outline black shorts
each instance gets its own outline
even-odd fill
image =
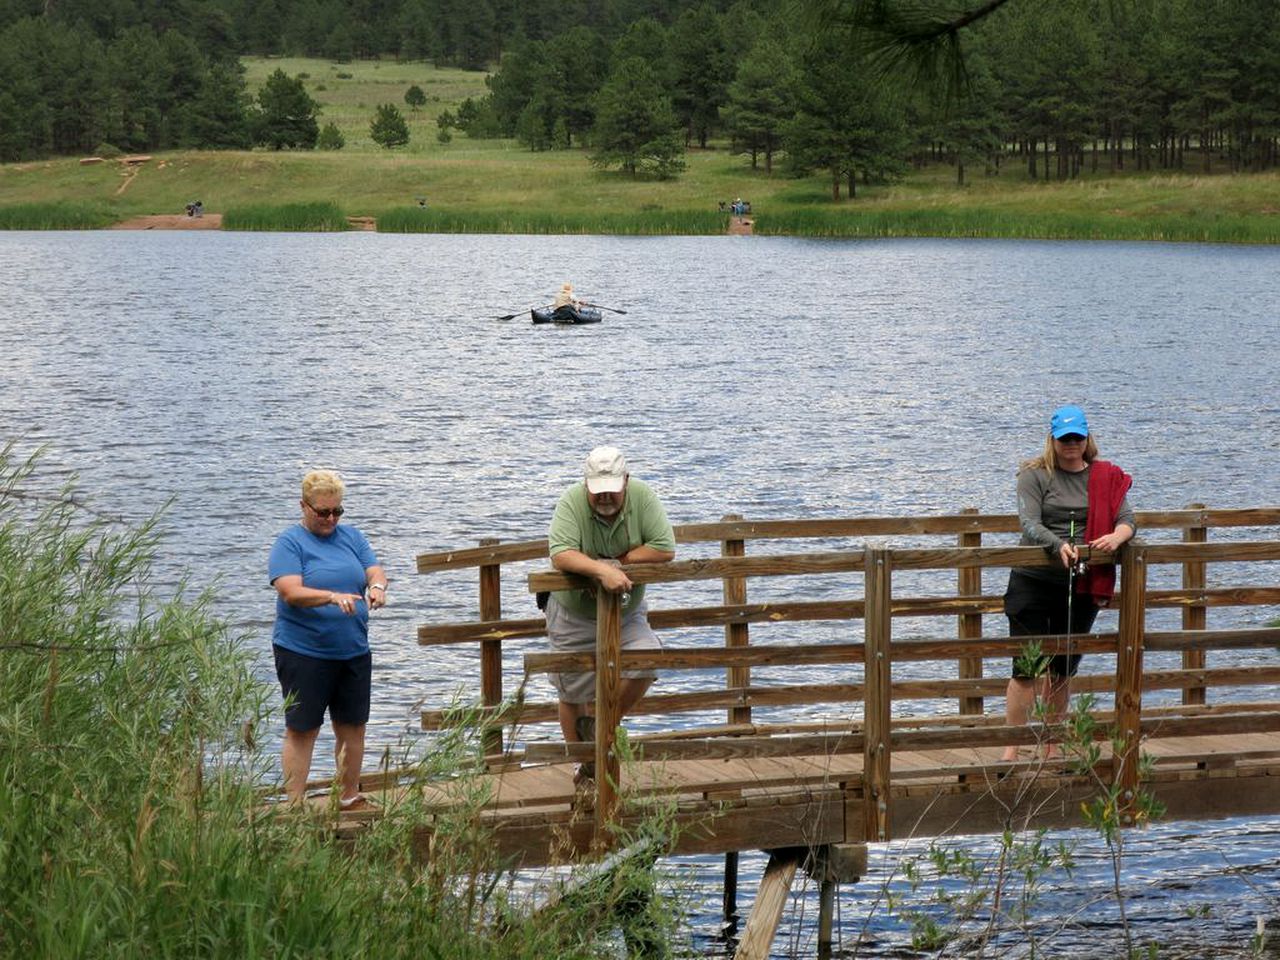
[[[307,656],[272,644],[277,674],[286,703],[286,727],[297,732],[309,732],[322,726],[326,708],[332,722],[347,725],[365,725],[369,718],[371,694],[371,653],[344,660],[329,660]]]
[[[1008,587],[1004,599],[1004,610],[1009,622],[1009,636],[1076,635],[1090,632],[1099,609],[1093,599],[1077,594],[1070,599],[1070,624],[1068,624],[1068,586],[1065,579],[1061,584],[1030,576],[1015,569],[1011,571]],[[1082,657],[1078,654],[1069,654],[1046,648],[1042,651],[1050,657],[1047,673],[1060,679],[1077,674]],[[1020,667],[1019,658],[1013,660],[1013,677],[1017,679],[1033,679]]]

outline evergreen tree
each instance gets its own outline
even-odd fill
[[[317,142],[317,149],[334,151],[343,149],[345,145],[345,138],[333,121],[327,123],[320,133]]]
[[[633,177],[642,170],[651,172],[660,179],[669,179],[684,169],[683,148],[676,118],[668,97],[650,68],[642,59],[630,58],[617,65],[602,89],[597,100],[597,119],[593,134],[595,150],[590,162],[599,167],[619,166]]]
[[[672,91],[675,85],[676,73],[669,30],[652,17],[645,17],[631,23],[622,36],[614,42],[611,52],[611,61],[616,63],[632,57],[639,58],[647,63],[665,90]]]
[[[898,178],[906,169],[907,140],[901,104],[875,71],[829,34],[812,43],[799,72],[798,113],[787,127],[785,142],[793,171],[825,170],[830,174],[833,200],[839,201],[842,181],[847,184],[850,198],[856,196],[856,181],[882,182]]]
[[[317,117],[320,107],[308,94],[301,79],[289,77],[278,67],[266,80],[257,97],[259,111],[255,119],[255,141],[277,150],[285,147],[311,149],[315,146],[319,133]]]
[[[404,96],[404,100],[406,104],[416,111],[426,104],[427,100],[426,96],[421,87],[415,84],[409,87]]]
[[[672,59],[675,65],[673,103],[677,116],[684,127],[686,144],[697,140],[700,147],[706,147],[709,136],[719,125],[719,109],[727,101],[727,88],[733,77],[734,66],[726,46],[719,17],[709,4],[705,3],[682,14],[677,20],[671,32]]]
[[[370,125],[370,135],[372,140],[387,149],[407,145],[410,139],[410,133],[404,117],[394,104],[383,104],[378,106],[375,116]]]
[[[766,37],[756,44],[740,62],[737,75],[728,90],[728,103],[724,111],[726,129],[732,138],[734,152],[750,154],[752,169],[757,168],[759,157],[764,156],[766,172],[772,173],[774,155],[781,145],[786,124],[795,112],[795,72],[785,46]]]
[[[559,122],[564,135],[558,138],[566,147],[591,128],[595,120],[595,100],[608,72],[608,48],[598,33],[588,27],[576,27],[546,43],[546,55],[552,67],[545,80],[555,88],[551,98],[558,104],[550,125],[554,129]]]
[[[242,66],[238,63],[219,62],[211,65],[196,96],[185,106],[178,139],[179,145],[184,147],[246,149],[252,146],[253,139],[250,121],[251,104],[244,79]]]

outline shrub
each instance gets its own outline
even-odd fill
[[[370,134],[373,141],[388,149],[408,144],[410,137],[408,126],[403,116],[393,103],[378,105],[376,114],[370,125]]]
[[[345,145],[345,138],[334,122],[328,122],[322,130],[317,141],[317,148],[323,150],[341,150]]]

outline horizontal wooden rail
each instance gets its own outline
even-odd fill
[[[714,760],[831,756],[863,752],[867,743],[862,729],[852,729],[847,732],[780,736],[713,737],[684,740],[650,740],[634,745],[637,758],[646,761]],[[892,729],[889,735],[892,751],[925,751],[942,749],[995,747],[1038,743],[1045,733],[1034,725],[994,725],[977,728]],[[1214,734],[1242,734],[1280,731],[1280,703],[1274,711],[1182,717],[1152,717],[1141,724],[1143,737],[1183,737]],[[525,759],[546,762],[587,757],[590,745],[549,743],[528,745]],[[1105,740],[1111,735],[1107,725],[1099,725],[1093,735],[1095,740]]]
[[[865,689],[861,683],[760,686],[673,694],[649,694],[632,711],[638,715],[672,715],[744,706],[765,707],[850,704],[861,701]],[[1236,668],[1149,670],[1143,673],[1143,691],[1197,688],[1280,684],[1280,667],[1240,667]],[[523,702],[494,709],[446,710],[424,710],[420,716],[423,730],[454,728],[471,723],[495,723],[512,726],[552,722],[558,719],[556,703]],[[965,695],[997,696],[1003,693],[1008,680],[1004,676],[980,679],[907,680],[892,684],[893,700],[945,699]],[[1113,674],[1082,674],[1073,679],[1074,693],[1103,693],[1115,690],[1115,679]]]
[[[720,522],[675,525],[677,543],[717,542],[727,540],[784,539],[939,535],[965,532],[1012,533],[1019,530],[1017,516],[1012,514],[954,514],[935,516]],[[1280,507],[1216,510],[1138,511],[1136,519],[1140,530],[1197,527],[1219,528],[1280,525]],[[421,573],[547,558],[547,539],[536,539],[482,547],[426,553],[417,556],[417,570]]]
[[[774,602],[752,604],[649,610],[649,624],[656,630],[744,623],[772,623],[857,620],[864,615],[865,601],[857,600]],[[421,626],[418,630],[418,642],[422,645],[446,645],[497,639],[518,639],[545,636],[545,618],[533,618]],[[1192,590],[1170,589],[1148,591],[1147,608],[1226,607],[1280,604],[1280,587],[1216,587]],[[950,616],[960,614],[1003,614],[1003,598],[998,594],[976,597],[939,597],[897,598],[891,601],[891,616],[898,617]]]
[[[847,644],[755,645],[745,648],[702,647],[656,650],[623,651],[621,660],[624,670],[697,670],[747,666],[766,667],[864,663],[864,643]],[[1030,637],[988,637],[905,640],[890,643],[889,649],[893,662],[953,660],[960,656],[1016,656]],[[1174,631],[1151,631],[1146,634],[1145,648],[1149,651],[1177,651],[1193,649],[1253,649],[1280,645],[1280,628],[1252,628],[1236,630]],[[1116,652],[1116,633],[1092,633],[1073,635],[1047,635],[1037,638],[1046,654],[1070,648],[1081,654]],[[532,674],[592,669],[594,653],[537,653],[524,655],[525,673]]]

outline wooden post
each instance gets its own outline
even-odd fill
[[[835,881],[827,877],[823,877],[819,882],[819,905],[818,928],[818,960],[830,960],[832,955],[835,890]]]
[[[615,748],[617,728],[621,721],[620,705],[621,689],[621,595],[597,588],[596,704],[596,735],[595,754],[597,795],[595,810],[595,843],[600,849],[608,845],[607,825],[614,817],[617,806],[617,786],[619,782],[619,763]]]
[[[502,660],[501,639],[481,641],[481,700],[484,707],[496,710],[502,701]],[[481,621],[501,620],[501,566],[497,564],[479,566],[479,616]],[[501,728],[496,725],[486,731],[484,737],[484,752],[488,755],[500,754],[503,749]],[[496,538],[484,538],[479,541],[479,546],[492,546],[501,542]]]
[[[1133,807],[1139,785],[1138,770],[1140,750],[1143,650],[1145,637],[1146,547],[1140,541],[1132,540],[1122,548],[1120,556],[1121,596],[1119,619],[1115,705],[1117,732],[1121,745],[1120,751],[1112,760],[1113,782],[1120,786],[1118,802],[1123,826],[1133,823]]]
[[[1182,584],[1184,591],[1190,592],[1203,590],[1206,585],[1206,565],[1204,561],[1187,561],[1183,563]],[[1182,608],[1182,626],[1184,630],[1205,630],[1207,623],[1207,611],[1203,602]],[[1200,670],[1206,666],[1206,654],[1204,650],[1184,650],[1182,654],[1183,669]],[[1206,687],[1200,686],[1182,689],[1182,703],[1200,705],[1206,703]],[[1208,531],[1202,519],[1201,525],[1185,528],[1182,541],[1190,543],[1206,543]],[[1201,503],[1192,503],[1188,509],[1203,510],[1205,505]]]
[[[723,905],[723,919],[726,925],[736,922],[737,912],[736,896],[739,852],[731,851],[725,854]],[[723,601],[725,605],[741,605],[747,602],[747,579],[740,577],[725,577],[723,581]],[[725,625],[725,644],[727,648],[744,647],[749,645],[749,626],[745,623],[730,623]],[[744,689],[750,684],[750,667],[729,667],[726,676],[726,686],[731,689]],[[745,557],[745,541],[741,539],[721,541],[721,555],[727,557]],[[751,709],[749,705],[743,704],[730,707],[728,711],[729,723],[749,723],[751,719]],[[729,514],[722,517],[725,522],[741,520],[741,515]]]
[[[747,588],[746,579],[741,577],[725,577],[723,581],[723,600],[725,605],[741,605],[747,603]],[[749,644],[749,629],[747,623],[730,623],[725,625],[725,644],[727,648],[744,647]],[[750,667],[739,666],[727,668],[727,686],[731,688],[746,688],[750,681]],[[725,557],[745,557],[745,541],[741,539],[721,541],[721,555]],[[752,710],[748,704],[729,708],[729,723],[750,723]],[[721,518],[726,522],[741,520],[741,515],[729,514]]]
[[[891,633],[891,550],[868,546],[865,552],[865,617],[864,782],[865,840],[882,842],[889,840],[889,819],[891,690],[890,645]]]
[[[982,595],[982,567],[960,567],[957,571],[957,586],[959,597],[977,597]],[[982,613],[960,613],[957,619],[957,636],[960,640],[981,638],[983,628]],[[981,680],[983,676],[983,659],[977,656],[964,656],[959,659],[959,679]],[[962,696],[959,700],[959,712],[963,715],[980,715],[984,713],[984,699],[980,696]],[[958,546],[964,548],[982,546],[982,534],[980,530],[963,532],[958,535]],[[978,516],[979,512],[977,508],[964,508],[961,514]]]

